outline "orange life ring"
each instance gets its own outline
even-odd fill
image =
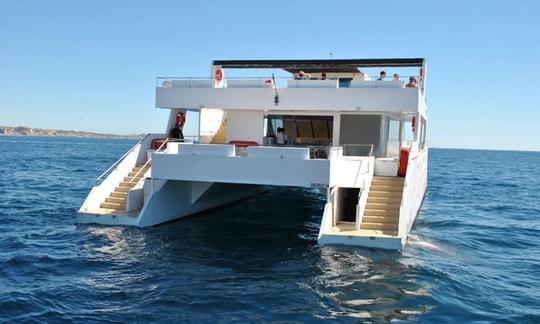
[[[219,70],[216,70],[215,78],[219,83],[223,78],[223,73],[221,69],[217,69]]]

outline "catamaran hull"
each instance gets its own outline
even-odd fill
[[[123,212],[113,211],[109,214],[101,212],[95,213],[84,211],[79,211],[76,221],[78,223],[89,223],[109,225],[125,225],[141,227],[154,226],[221,206],[250,197],[267,189],[265,186],[256,185],[213,183],[206,183],[187,181],[161,180],[148,180],[145,184],[145,201],[144,206],[141,210],[132,212]]]

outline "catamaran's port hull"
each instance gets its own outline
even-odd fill
[[[103,209],[84,211],[79,211],[76,222],[82,224],[125,225],[141,227],[154,226],[181,218],[185,216],[191,215],[247,198],[268,189],[264,186],[237,184],[213,183],[194,182],[190,181],[155,180],[152,185],[152,180],[148,180],[146,185],[150,192],[145,199],[144,207],[140,211],[128,212],[122,212]],[[154,186],[153,191],[150,186]]]

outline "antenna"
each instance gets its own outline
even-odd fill
[[[272,79],[274,86],[275,91],[275,95],[274,102],[277,107],[279,104],[279,97],[277,89],[277,85],[276,83],[274,74],[272,72]]]

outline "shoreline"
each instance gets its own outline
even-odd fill
[[[15,136],[44,137],[62,137],[85,138],[103,138],[126,139],[139,139],[143,138],[146,134],[128,134],[124,135],[120,134],[115,134],[97,133],[84,131],[66,130],[43,129],[39,128],[34,128],[26,126],[18,126],[14,127],[4,126],[0,126],[0,136],[5,136],[7,137],[12,136],[17,137]]]

